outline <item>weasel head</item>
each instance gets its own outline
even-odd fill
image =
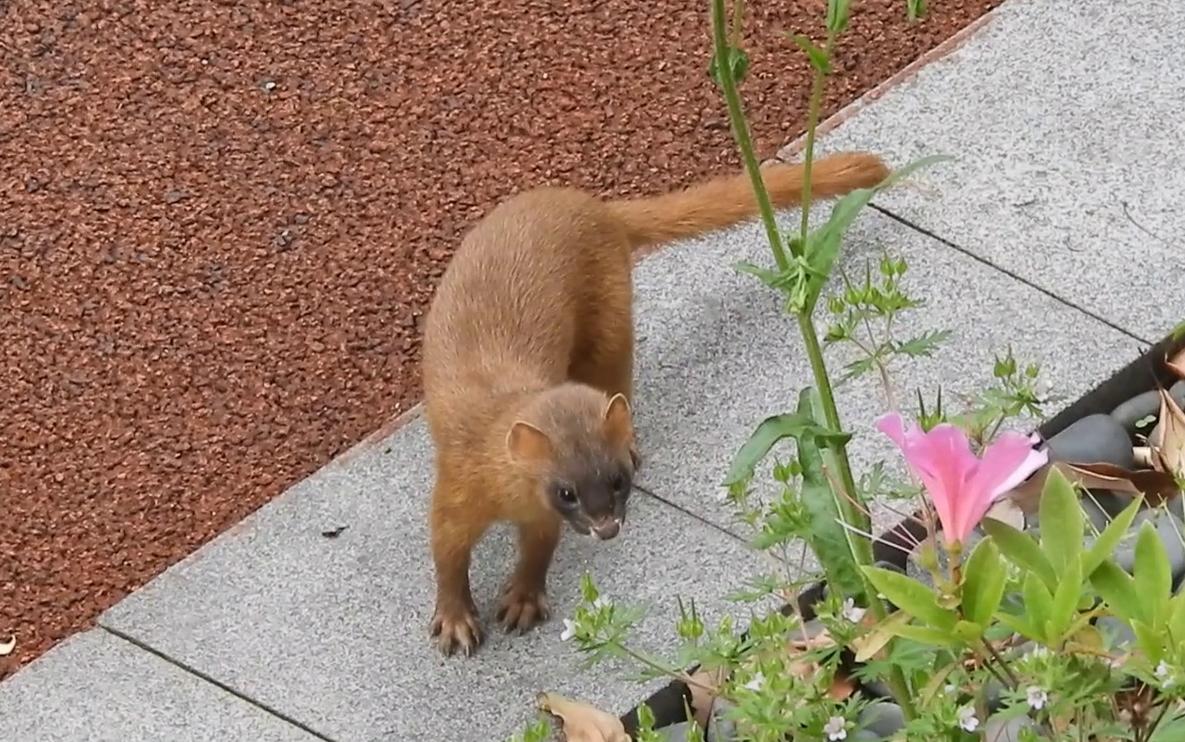
[[[509,457],[527,473],[543,503],[557,513],[577,532],[603,540],[612,539],[618,534],[626,518],[628,501],[639,459],[635,446],[630,406],[624,394],[608,395],[587,385],[568,383],[543,392],[526,407],[507,433],[506,444]]]

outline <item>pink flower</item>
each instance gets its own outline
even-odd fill
[[[944,422],[925,432],[915,425],[906,430],[900,413],[891,413],[881,417],[876,424],[877,428],[895,442],[902,451],[909,467],[921,481],[937,513],[946,543],[962,542],[977,525],[994,502],[1031,476],[1048,462],[1048,452],[1038,435],[1026,436],[1012,432],[1001,433],[985,450],[982,459],[976,457],[963,430]]]

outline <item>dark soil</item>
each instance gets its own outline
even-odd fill
[[[419,326],[433,287],[463,231],[500,199],[533,185],[562,182],[614,195],[650,193],[737,165],[720,98],[706,75],[709,41],[704,0],[476,0],[264,1],[16,0],[0,4],[0,509],[0,641],[15,633],[18,649],[0,664],[0,678],[90,622],[101,611],[417,400]],[[746,31],[753,66],[742,91],[764,155],[802,132],[807,66],[785,32],[817,30],[823,0],[752,2]],[[1001,0],[943,0],[919,26],[906,23],[903,0],[853,2],[853,24],[841,49],[826,108],[835,110],[954,33]]]

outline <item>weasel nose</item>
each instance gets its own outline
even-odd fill
[[[591,529],[599,540],[609,540],[615,537],[619,533],[621,525],[620,521],[614,518],[608,518],[594,522]]]

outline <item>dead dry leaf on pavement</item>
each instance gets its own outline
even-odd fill
[[[584,703],[571,700],[555,694],[543,693],[536,698],[540,709],[560,719],[562,738],[568,742],[631,742],[620,720],[615,716]]]

